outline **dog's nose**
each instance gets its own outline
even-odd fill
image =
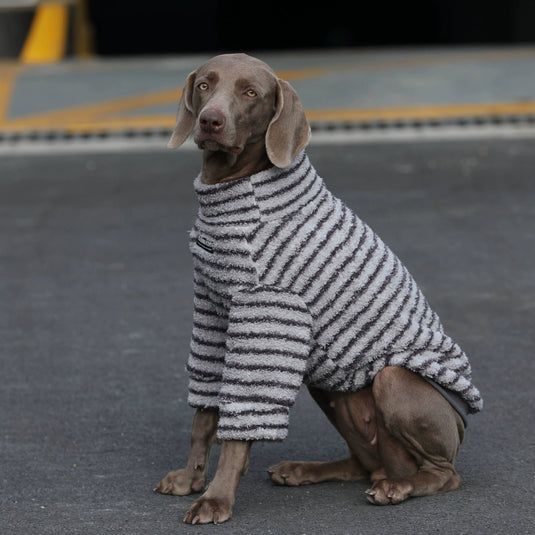
[[[207,109],[202,112],[199,117],[199,121],[201,129],[206,132],[212,133],[216,133],[222,130],[225,125],[226,119],[222,113],[214,109]]]

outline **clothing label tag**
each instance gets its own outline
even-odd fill
[[[209,239],[204,236],[199,236],[196,240],[196,244],[200,247],[206,251],[210,253],[213,253],[213,242]]]

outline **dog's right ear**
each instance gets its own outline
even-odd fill
[[[166,148],[172,149],[176,148],[183,144],[186,139],[193,129],[195,124],[195,117],[192,103],[193,87],[196,75],[196,71],[189,74],[180,99],[177,114],[176,123],[171,137]]]

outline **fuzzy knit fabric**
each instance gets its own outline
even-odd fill
[[[328,191],[303,151],[287,169],[274,167],[249,177],[214,185],[202,184],[200,176],[193,182],[200,205],[197,222],[191,232],[190,248],[194,258],[194,316],[191,349],[187,367],[190,378],[188,401],[192,407],[219,410],[218,438],[225,440],[282,440],[287,434],[289,413],[302,383],[329,391],[356,391],[370,384],[377,373],[387,365],[401,366],[430,379],[464,399],[473,413],[482,408],[481,396],[471,381],[471,369],[466,355],[444,331],[442,325],[403,264],[369,227]]]

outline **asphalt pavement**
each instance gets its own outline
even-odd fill
[[[167,151],[0,157],[0,482],[1,534],[145,534],[149,533],[292,534],[532,534],[534,529],[534,434],[535,248],[535,153],[532,139],[451,142],[310,146],[308,155],[331,189],[369,223],[405,262],[450,333],[470,356],[474,380],[485,398],[484,412],[471,417],[457,466],[464,483],[458,492],[410,500],[398,506],[378,507],[366,502],[367,482],[331,483],[295,488],[273,486],[264,469],[283,459],[329,460],[345,456],[345,446],[304,390],[292,410],[289,437],[282,443],[254,443],[249,473],[242,479],[232,520],[220,526],[187,526],[181,520],[195,497],[170,497],[151,492],[152,486],[170,470],[185,465],[193,411],[186,404],[187,377],[184,368],[189,343],[192,305],[191,261],[185,241],[197,209],[191,182],[200,165],[199,151]],[[214,447],[211,475],[214,471],[218,447]]]

